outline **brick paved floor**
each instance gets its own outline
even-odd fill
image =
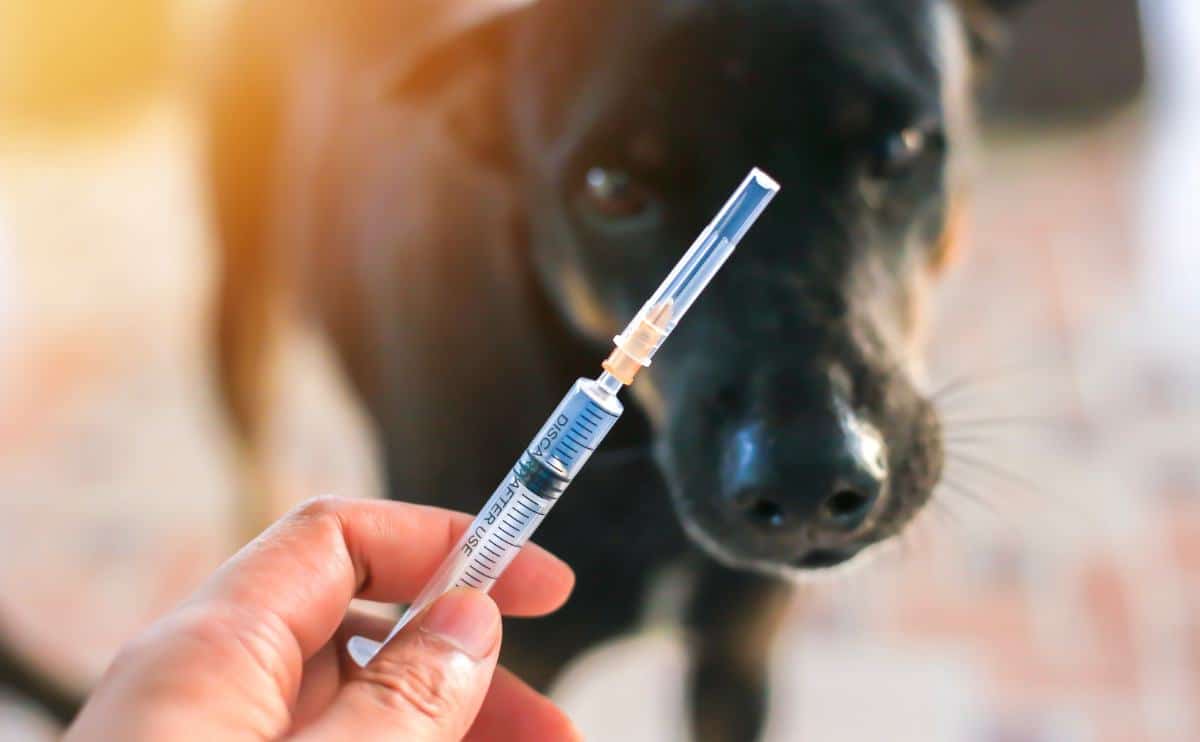
[[[983,157],[970,256],[952,275],[942,296],[930,372],[932,387],[966,374],[973,382],[944,401],[956,449],[947,487],[905,544],[881,555],[871,566],[799,593],[792,626],[777,653],[772,740],[1120,741],[1200,739],[1200,537],[1200,481],[1194,448],[1200,437],[1200,414],[1166,383],[1172,359],[1146,357],[1131,278],[1138,252],[1129,217],[1140,128],[1130,115],[1082,131],[996,136]],[[193,138],[181,108],[164,104],[115,141],[75,141],[64,151],[11,142],[0,149],[0,217],[13,249],[1,297],[17,297],[0,393],[0,625],[51,670],[81,686],[93,679],[123,639],[173,603],[232,548],[230,450],[212,398],[201,333],[209,284],[204,218],[197,202]],[[564,680],[558,693],[592,739],[669,739],[679,734],[680,644],[667,630],[656,628],[586,659]],[[372,487],[369,447],[317,344],[300,342],[289,388],[296,414],[280,422],[279,464],[300,497],[324,491],[365,492]],[[0,697],[0,739],[32,739],[52,733],[45,723]]]

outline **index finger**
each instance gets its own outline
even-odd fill
[[[280,520],[228,561],[195,596],[198,601],[212,600],[270,612],[285,621],[307,659],[328,640],[342,620],[352,598],[394,602],[411,600],[448,554],[471,521],[471,516],[438,508],[386,501],[321,498],[304,504]],[[490,592],[503,612],[514,615],[540,615],[556,609],[567,599],[575,579],[568,565],[538,546],[526,544]]]

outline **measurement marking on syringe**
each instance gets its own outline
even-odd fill
[[[490,558],[479,552],[476,556],[483,561],[488,563],[489,566],[495,566],[496,562],[496,559]]]
[[[518,507],[523,509],[525,511],[529,512],[531,516],[541,515],[541,511],[537,509],[524,504],[524,503],[519,502],[514,503],[514,507]]]
[[[520,548],[517,544],[510,541],[496,534],[495,538],[511,547],[516,548]]]
[[[482,549],[488,552],[492,556],[497,559],[503,558],[503,554],[492,549],[490,545],[486,543],[482,544]]]
[[[615,417],[609,413],[603,413],[595,411],[599,409],[590,403],[582,409],[582,414],[586,415],[590,415],[594,418],[594,422],[598,423],[602,421],[604,416]]]
[[[474,574],[482,580],[491,580],[496,578],[491,575],[478,568],[473,564],[469,564],[466,569]]]
[[[568,431],[566,434],[566,438],[570,438],[569,439],[585,449],[592,450],[592,447],[586,445],[585,441],[580,439],[575,433],[574,431]]]

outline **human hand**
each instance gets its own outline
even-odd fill
[[[519,554],[489,595],[466,589],[451,591],[415,620],[365,668],[359,668],[345,653],[345,640],[354,634],[383,638],[391,623],[347,610],[352,597],[391,602],[412,600],[470,522],[469,516],[434,508],[391,502],[321,498],[294,510],[223,565],[194,596],[123,649],[66,735],[66,740],[217,739],[325,739],[484,740],[574,740],[580,737],[566,717],[549,700],[497,665],[501,634],[499,609],[510,615],[541,615],[559,608],[573,587],[574,575],[564,563],[533,544]]]

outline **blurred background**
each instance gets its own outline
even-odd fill
[[[969,249],[942,293],[931,348],[931,384],[953,386],[943,399],[950,427],[963,430],[940,498],[899,547],[851,575],[798,592],[789,629],[776,654],[771,740],[1119,741],[1200,739],[1200,295],[1200,8],[1195,0],[1038,0],[1022,15],[986,93]],[[217,405],[207,337],[212,285],[211,230],[201,180],[197,93],[226,0],[0,0],[0,644],[0,740],[53,738],[58,728],[46,712],[25,702],[12,684],[38,682],[69,697],[93,683],[121,642],[178,601],[238,544],[233,491],[236,457]],[[368,434],[320,342],[299,336],[288,350],[285,416],[278,423],[277,466],[297,499],[324,492],[370,494],[377,480]],[[558,695],[591,739],[674,740],[682,728],[682,647],[665,628],[607,647],[583,659],[562,681]]]

